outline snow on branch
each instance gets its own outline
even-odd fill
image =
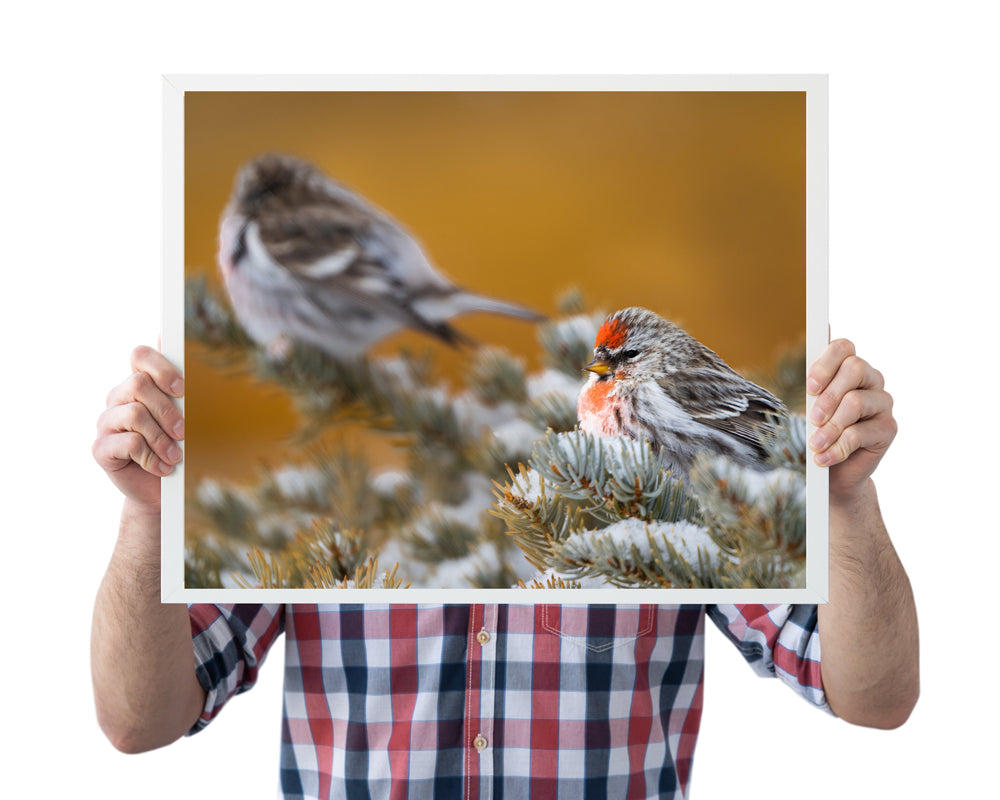
[[[530,374],[523,360],[492,346],[472,351],[465,386],[453,387],[435,377],[433,361],[404,353],[392,358],[339,361],[318,349],[295,344],[277,354],[255,346],[203,279],[186,285],[186,336],[199,358],[218,368],[243,372],[284,390],[294,400],[302,421],[300,434],[288,444],[288,464],[260,471],[257,481],[236,486],[209,479],[188,490],[185,557],[187,586],[327,587],[428,585],[445,587],[690,587],[801,586],[805,561],[805,423],[793,415],[766,444],[772,470],[754,473],[721,458],[700,460],[684,481],[664,469],[648,442],[596,437],[576,429],[576,402],[603,313],[586,313],[579,292],[568,292],[559,303],[563,315],[538,328],[544,368]],[[401,465],[374,470],[361,450],[317,450],[314,436],[346,424],[361,427],[393,448]],[[782,361],[784,384],[797,387],[803,354]],[[395,566],[380,572],[378,561]]]

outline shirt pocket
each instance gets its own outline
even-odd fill
[[[655,634],[656,605],[540,605],[535,608],[539,628],[549,634],[557,636],[566,644],[597,653],[606,652],[619,647],[634,645],[638,638]]]

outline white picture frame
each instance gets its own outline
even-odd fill
[[[600,76],[480,76],[458,77],[421,76],[210,76],[176,75],[163,78],[164,136],[164,200],[162,349],[167,359],[185,369],[184,298],[185,256],[185,100],[191,93],[210,92],[582,92],[803,92],[806,98],[805,230],[805,346],[807,363],[812,363],[825,349],[828,339],[828,97],[826,76],[811,75]],[[806,587],[801,589],[655,589],[621,588],[557,590],[553,589],[471,589],[414,587],[406,589],[308,589],[188,588],[184,582],[185,463],[163,480],[162,529],[162,598],[164,602],[275,603],[388,602],[425,603],[659,603],[824,603],[828,596],[828,474],[810,461],[807,465],[807,548]]]

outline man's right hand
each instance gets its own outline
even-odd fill
[[[158,515],[160,510],[160,478],[171,473],[183,456],[178,443],[184,438],[184,422],[182,414],[171,398],[181,398],[184,387],[182,374],[156,350],[146,346],[139,346],[131,354],[132,375],[109,393],[106,410],[98,418],[97,435],[92,450],[95,459],[138,512]]]
[[[91,663],[98,722],[113,744],[124,752],[141,752],[168,744],[190,730],[202,712],[207,696],[195,673],[189,614],[185,603],[160,603],[160,482],[182,460],[178,442],[183,441],[183,416],[172,399],[183,396],[182,373],[151,347],[137,347],[131,354],[132,375],[109,393],[106,410],[100,415],[92,454],[126,498],[117,542],[96,599],[91,644]]]

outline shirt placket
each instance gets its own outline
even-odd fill
[[[496,759],[494,749],[494,719],[496,676],[496,630],[499,607],[495,605],[473,605],[470,614],[466,711],[466,770],[465,795],[468,800],[492,800],[494,770]]]

